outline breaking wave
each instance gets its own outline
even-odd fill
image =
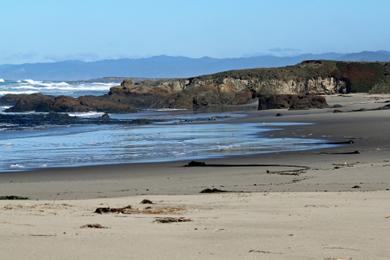
[[[97,118],[100,117],[105,114],[102,112],[96,112],[90,111],[92,112],[81,112],[67,113],[69,116],[74,117],[93,118]]]
[[[68,95],[72,96],[89,95],[102,95],[107,93],[111,87],[119,85],[118,83],[86,82],[61,82],[41,81],[28,79],[9,82],[1,85],[0,91],[0,95],[13,94],[25,94],[40,93],[50,95]]]
[[[0,91],[0,96],[1,96],[9,94],[32,94],[40,92],[38,91],[14,91],[10,90],[8,91]]]

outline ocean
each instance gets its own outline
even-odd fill
[[[232,119],[242,118],[247,115],[240,113],[202,113],[198,114],[187,111],[174,111],[164,109],[160,110],[148,110],[130,114],[110,114],[112,119],[139,120],[148,120],[149,124],[123,124],[107,125],[103,124],[71,125],[60,126],[54,125],[43,125],[30,127],[5,124],[0,121],[0,172],[21,171],[43,168],[84,166],[108,164],[160,162],[183,160],[198,160],[210,158],[220,158],[230,156],[247,155],[288,151],[297,151],[331,147],[325,140],[302,138],[272,138],[267,136],[267,132],[277,130],[292,123],[267,124],[261,123],[231,123]],[[52,82],[25,80],[17,81],[10,81],[0,80],[0,95],[11,93],[16,94],[40,93],[54,95],[67,95],[76,97],[82,95],[101,95],[107,93],[110,87],[119,85],[115,82]],[[99,117],[103,113],[90,112],[86,113],[70,113],[69,116],[82,117]],[[5,107],[0,107],[0,113],[4,113]]]
[[[116,86],[120,84],[119,82],[89,82],[85,81],[65,82],[40,81],[28,79],[24,80],[5,80],[0,77],[0,95],[13,94],[27,94],[40,93],[48,95],[52,95],[56,96],[61,95],[66,95],[76,97],[86,95],[102,95],[107,93],[111,87]]]

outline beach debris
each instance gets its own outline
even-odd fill
[[[328,257],[323,260],[352,260],[352,258],[341,258],[335,257],[337,258],[329,257],[331,258]]]
[[[303,173],[304,173],[309,169],[303,168],[302,169],[290,170],[274,171],[267,170],[266,173],[269,174],[275,174],[283,176],[283,175],[294,176],[298,176]]]
[[[273,252],[262,250],[256,250],[253,249],[248,251],[250,253],[257,253],[266,254],[270,254]]]
[[[227,192],[227,191],[215,188],[207,188],[203,190],[199,193],[222,193]]]
[[[29,236],[36,237],[53,237],[57,235],[55,234],[29,234]]]
[[[151,200],[147,199],[143,199],[140,203],[141,204],[154,204]]]
[[[13,195],[10,195],[6,196],[0,196],[0,200],[29,200],[29,198],[27,197],[17,196]]]
[[[156,223],[174,223],[191,222],[192,220],[193,219],[182,217],[158,217],[153,221]]]
[[[360,151],[356,150],[357,151],[345,152],[323,152],[319,154],[328,155],[349,155],[360,154]]]
[[[350,144],[354,144],[354,141],[352,140],[347,140],[347,141],[331,142],[327,142],[324,144],[333,145],[339,145]]]
[[[361,187],[362,186],[356,185],[351,188],[353,189],[360,189]]]
[[[248,253],[252,253],[265,254],[275,254],[279,255],[283,253],[279,252],[274,252],[266,250],[259,250],[251,249],[253,250],[249,250]]]
[[[120,208],[101,207],[100,207],[95,210],[95,213],[99,214],[108,213],[121,213],[126,214],[130,209],[131,211],[132,207],[133,206],[129,205],[128,206]]]
[[[79,228],[83,228],[84,230],[84,228],[99,229],[107,229],[108,227],[102,225],[97,223],[93,224],[89,224],[83,225]]]
[[[151,208],[153,207],[139,208],[133,208],[130,206],[126,206],[128,207],[118,208],[113,208],[105,207],[97,208],[94,213],[101,214],[115,213],[120,214],[149,214],[153,215],[164,214],[172,214],[179,213],[185,210],[183,207],[159,207]]]
[[[283,114],[279,113],[278,113],[274,116],[279,117],[283,116]]]
[[[206,164],[205,162],[191,161],[191,162],[184,166],[185,167],[278,167],[297,168],[301,168],[307,170],[308,170],[311,168],[307,166],[291,165],[277,164]],[[353,141],[348,141],[348,143],[352,142],[353,144]],[[333,143],[325,143],[328,144],[335,144]]]
[[[334,167],[334,169],[339,169],[347,167],[348,168],[353,167],[358,164],[359,164],[359,162],[349,163],[345,161],[344,163],[333,163]]]
[[[206,166],[206,163],[204,162],[194,161],[189,162],[186,166],[185,164],[185,167],[199,167]]]

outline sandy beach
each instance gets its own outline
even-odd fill
[[[333,108],[297,111],[275,110],[249,112],[247,118],[231,119],[231,123],[251,122],[262,123],[287,122],[312,123],[304,126],[288,126],[269,133],[270,137],[289,137],[326,139],[333,143],[350,142],[335,148],[284,153],[277,153],[206,160],[212,167],[184,167],[189,161],[163,163],[118,165],[59,169],[47,169],[28,172],[0,174],[0,196],[11,195],[24,196],[31,199],[23,201],[0,201],[0,259],[87,259],[297,259],[389,259],[390,215],[390,119],[389,110],[375,110],[385,106],[390,99],[389,95],[352,94],[328,96],[327,101]],[[105,214],[94,214],[96,207],[124,207],[131,204],[135,212],[128,214],[109,213]],[[162,224],[154,222],[157,217],[184,217],[188,222]],[[199,194],[205,188],[216,188],[227,192],[216,194]],[[146,198],[152,200],[155,204],[141,206],[140,201]],[[103,228],[80,228],[88,224],[100,224]],[[147,206],[161,210],[153,214],[143,209]]]

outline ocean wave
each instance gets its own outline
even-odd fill
[[[20,83],[26,83],[33,86],[41,86],[49,88],[54,87],[64,87],[71,86],[66,82],[49,82],[39,81],[28,79],[24,80]]]
[[[92,112],[81,112],[67,113],[69,116],[74,117],[78,117],[91,118],[95,118],[100,117],[105,113],[101,112],[96,112],[90,111]]]
[[[16,124],[2,123],[0,123],[0,127],[11,127],[18,126]]]
[[[87,95],[102,95],[108,92],[110,88],[118,85],[118,83],[110,82],[112,83],[94,82],[63,82],[41,81],[29,79],[17,81],[6,81],[5,83],[1,83],[0,96],[8,94],[28,94],[41,93],[47,95],[59,96],[60,95],[74,96]]]
[[[6,95],[9,94],[32,94],[40,92],[38,91],[34,91],[30,90],[26,91],[15,91],[10,90],[6,91],[0,91],[0,96]]]
[[[30,79],[26,79],[21,81],[22,82],[34,85],[38,84],[42,81],[37,81]]]
[[[20,164],[11,164],[10,167],[12,169],[22,169],[26,167]]]
[[[86,83],[72,84],[65,82],[49,82],[30,80],[23,80],[20,86],[16,86],[15,88],[21,89],[25,89],[48,90],[71,91],[108,91],[111,87],[119,85],[116,83],[102,83],[98,82]]]
[[[42,115],[50,113],[48,112],[38,112],[34,111],[18,112],[7,112],[1,111],[0,114],[15,115],[24,115],[39,114],[37,115],[41,114]]]
[[[153,111],[162,112],[168,112],[173,111],[171,112],[176,111],[185,111],[188,109],[182,109],[166,108],[162,108],[160,109],[156,109]]]

